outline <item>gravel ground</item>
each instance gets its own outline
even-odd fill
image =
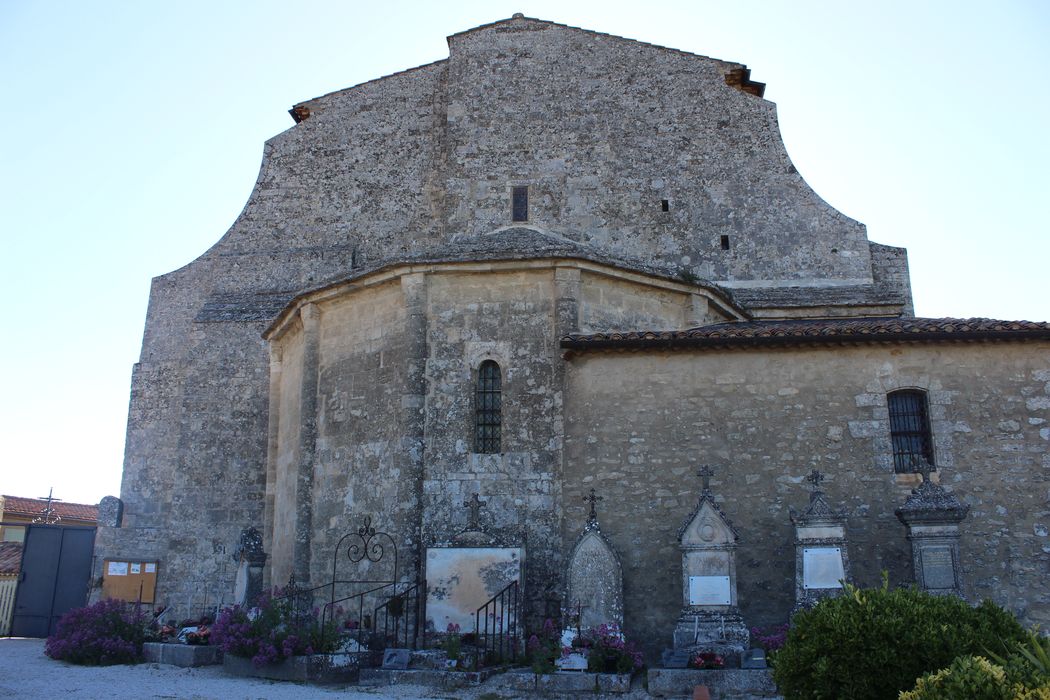
[[[293,683],[227,677],[220,665],[193,669],[151,663],[102,667],[77,666],[53,660],[43,655],[44,640],[0,637],[0,698],[37,699],[69,698],[86,700],[123,698],[148,699],[154,698],[206,700],[333,700],[337,698],[348,700],[427,699],[461,698],[475,700],[486,692],[484,688],[452,691],[444,691],[409,685],[389,686],[378,688],[324,688]]]

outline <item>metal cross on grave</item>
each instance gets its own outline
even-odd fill
[[[804,479],[813,484],[813,491],[819,491],[821,483],[827,478],[822,473],[815,469]]]
[[[472,494],[471,498],[464,502],[463,505],[470,510],[470,514],[468,524],[468,530],[477,531],[480,529],[479,520],[479,515],[480,509],[486,505],[487,501],[481,501],[479,497],[479,493],[476,492]]]
[[[699,476],[703,479],[703,491],[707,492],[710,491],[710,479],[716,472],[708,465],[702,465],[697,474]]]
[[[596,522],[597,518],[596,505],[598,501],[604,500],[604,497],[596,495],[595,489],[591,488],[588,496],[583,497],[583,501],[590,503],[589,520],[591,522]]]

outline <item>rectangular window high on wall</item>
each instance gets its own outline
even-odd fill
[[[517,222],[524,222],[528,221],[528,186],[514,186],[512,189],[512,221]]]
[[[478,370],[475,403],[476,422],[475,431],[475,451],[479,453],[494,454],[501,452],[501,405],[502,395],[500,366],[494,361],[487,360],[482,362]]]
[[[920,390],[909,390],[892,391],[887,397],[894,461],[894,472],[899,473],[914,473],[919,471],[920,460],[924,460],[932,466],[934,462],[926,393]]]

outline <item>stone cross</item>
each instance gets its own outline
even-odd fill
[[[481,501],[479,497],[479,493],[475,492],[470,499],[464,502],[463,505],[470,510],[468,530],[477,531],[480,529],[479,520],[479,515],[480,509],[486,505],[487,501]]]
[[[596,503],[605,499],[604,497],[596,495],[595,489],[591,487],[589,496],[583,497],[583,500],[590,503],[589,521],[594,522],[597,520]]]
[[[703,490],[706,492],[710,490],[710,479],[715,473],[713,469],[708,465],[702,465],[697,474],[699,476],[703,479]]]
[[[922,475],[923,483],[930,483],[930,475],[932,471],[935,471],[935,467],[926,459],[923,457],[913,457],[912,464],[916,471]]]
[[[813,484],[813,491],[819,491],[821,483],[827,478],[822,473],[815,469],[804,479]]]

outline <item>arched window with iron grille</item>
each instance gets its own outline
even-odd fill
[[[501,370],[498,364],[492,360],[486,360],[478,367],[475,403],[476,424],[475,429],[475,451],[479,453],[494,454],[501,452],[501,407],[502,403]]]
[[[926,392],[913,389],[906,389],[888,393],[887,399],[894,459],[894,472],[899,473],[914,473],[919,471],[919,459],[926,460],[932,467],[934,460]]]

